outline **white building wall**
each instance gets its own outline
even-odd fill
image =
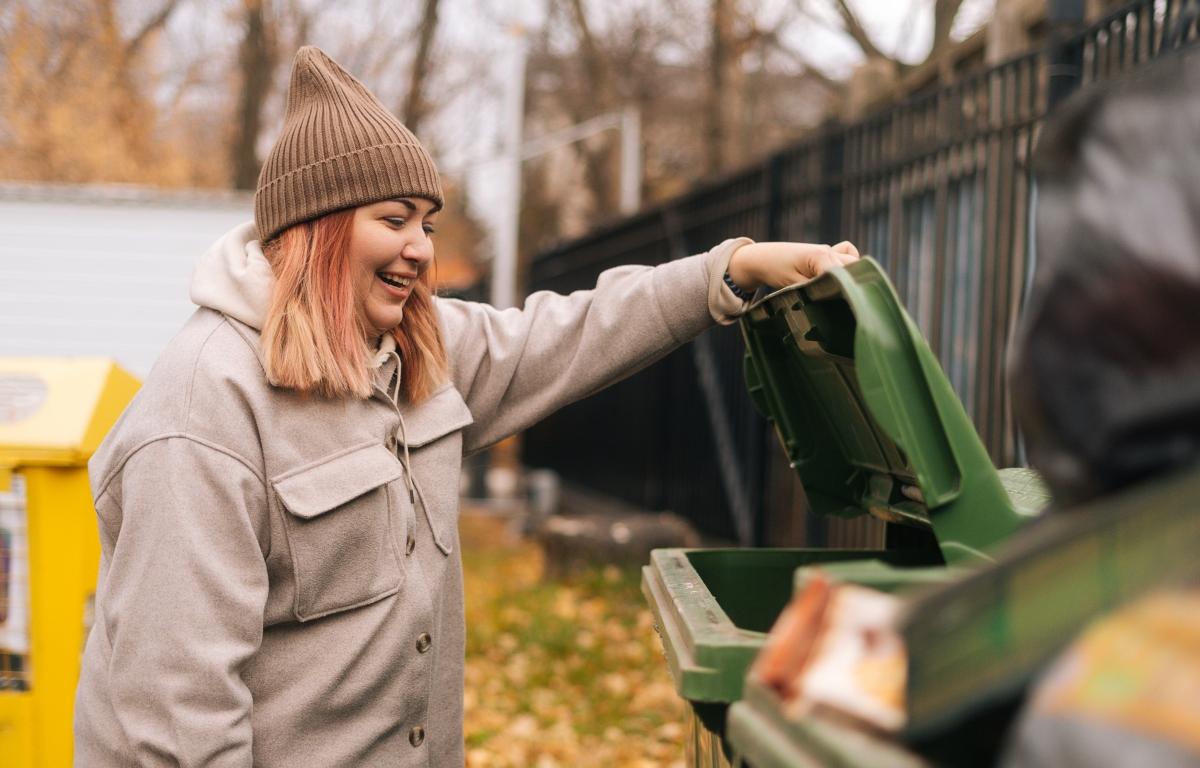
[[[194,261],[217,238],[237,224],[252,218],[252,202],[248,195],[175,193],[137,189],[0,184],[0,356],[97,356],[111,358],[138,377],[145,377],[159,353],[195,308],[188,299],[188,286]]]

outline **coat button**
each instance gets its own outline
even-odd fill
[[[420,726],[416,726],[410,730],[409,738],[410,744],[414,747],[419,747],[423,742],[425,738],[425,730]]]
[[[422,654],[426,653],[430,648],[432,644],[431,636],[427,633],[423,633],[417,638],[416,645],[417,651]]]
[[[415,537],[411,534],[409,534],[406,544],[406,555],[411,555],[414,551],[416,542]]]

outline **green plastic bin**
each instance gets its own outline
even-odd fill
[[[747,681],[743,698],[728,710],[727,740],[737,764],[763,768],[791,768],[816,765],[861,768],[904,768],[925,763],[965,765],[991,762],[1004,730],[997,726],[1019,702],[1023,690],[1047,664],[1093,620],[1158,588],[1200,579],[1200,516],[1193,513],[1200,495],[1200,471],[1193,469],[1039,521],[1012,539],[992,564],[970,570],[960,578],[914,591],[904,609],[901,627],[909,657],[906,699],[908,722],[896,739],[882,739],[819,716],[796,720],[785,717],[775,693],[751,679]],[[852,576],[853,567],[831,567],[841,576]]]
[[[656,550],[643,570],[642,588],[655,616],[676,690],[691,706],[693,765],[723,765],[729,753],[724,738],[727,707],[742,697],[746,669],[791,595],[795,569],[812,564],[871,559],[896,567],[887,578],[897,588],[907,585],[904,567],[948,564],[968,568],[990,561],[987,552],[1010,536],[1043,505],[1044,495],[1035,475],[1025,470],[997,471],[936,359],[875,261],[865,258],[804,285],[782,289],[754,303],[740,322],[746,345],[745,380],[757,408],[773,423],[788,459],[800,476],[813,514],[849,517],[867,515],[931,532],[938,545],[888,550]],[[905,486],[918,487],[925,502],[915,502],[901,491]]]

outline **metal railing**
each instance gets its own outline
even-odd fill
[[[532,264],[530,288],[567,291],[590,287],[602,269],[626,263],[654,264],[706,249],[728,237],[826,242],[850,239],[885,266],[907,308],[930,343],[994,460],[1002,467],[1023,462],[1005,381],[1005,351],[1028,287],[1036,257],[1030,223],[1036,195],[1029,165],[1037,134],[1053,96],[1134,69],[1163,52],[1196,41],[1195,3],[1187,0],[1137,0],[1088,27],[1071,30],[1041,48],[902,103],[856,124],[831,128],[764,161],[701,186],[679,198],[539,255]],[[566,409],[525,433],[525,463],[555,468],[566,479],[650,509],[669,509],[687,517],[705,533],[742,543],[870,544],[882,541],[882,528],[867,521],[803,521],[803,493],[745,392],[742,380],[742,344],[737,328],[719,328],[623,383]]]

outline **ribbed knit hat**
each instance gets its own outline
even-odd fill
[[[255,196],[255,219],[260,241],[267,242],[292,225],[338,210],[402,196],[422,197],[443,205],[442,189],[434,162],[417,139],[365,86],[319,49],[308,45],[297,52],[291,74],[283,129],[261,169]]]

